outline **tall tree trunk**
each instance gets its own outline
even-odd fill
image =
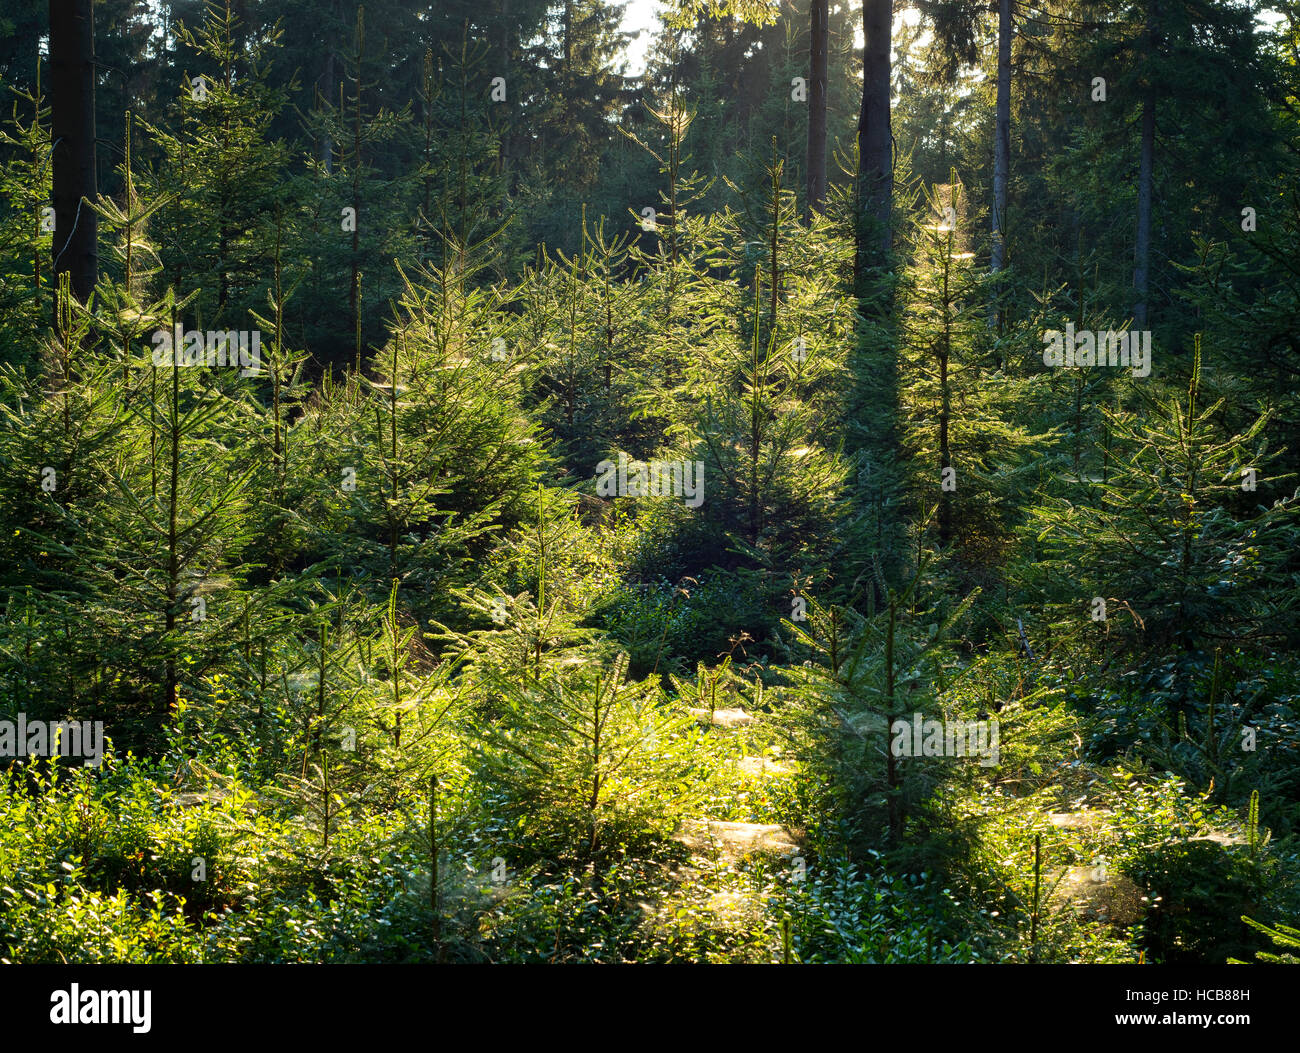
[[[1145,328],[1148,317],[1148,297],[1155,126],[1155,108],[1153,94],[1148,89],[1142,103],[1140,160],[1137,205],[1137,227],[1133,284],[1134,290],[1134,320],[1138,329]]]
[[[901,842],[903,821],[901,793],[903,780],[892,748],[886,750],[887,782],[887,810],[890,846],[897,845]],[[886,640],[885,669],[886,673],[886,713],[890,728],[899,715],[896,711],[895,635],[898,616],[896,596],[890,595],[888,599],[888,626]]]
[[[327,105],[332,105],[334,96],[336,92],[335,57],[332,50],[326,57],[324,69],[321,80],[323,87],[320,100]],[[323,166],[324,173],[328,174],[332,173],[334,144],[328,126],[321,133],[319,145],[319,158]]]
[[[1141,134],[1137,206],[1137,224],[1134,269],[1134,321],[1137,328],[1145,328],[1148,320],[1148,299],[1155,142],[1155,94],[1153,66],[1159,12],[1157,0],[1151,0],[1145,29],[1146,69],[1142,91]]]
[[[323,41],[326,51],[322,72],[316,83],[320,101],[326,107],[333,106],[338,93],[334,40],[339,30],[340,16],[338,8],[338,0],[331,0],[328,13],[324,21]],[[319,158],[326,175],[332,173],[335,144],[329,126],[327,123],[321,133],[318,144]],[[339,119],[342,120],[341,99]]]
[[[353,148],[351,157],[352,177],[352,222],[350,303],[355,341],[355,367],[359,372],[361,367],[361,278],[359,266],[359,236],[361,209],[360,193],[362,122],[362,66],[364,50],[364,8],[358,8],[356,25],[356,50],[355,95]]]
[[[181,560],[179,541],[181,535],[178,510],[180,488],[179,477],[181,458],[182,426],[179,405],[180,386],[179,382],[180,370],[174,366],[171,370],[171,394],[167,418],[169,454],[167,538],[167,574],[165,582],[165,610],[164,614],[165,650],[162,723],[175,715],[178,702],[178,676],[176,630],[181,587]],[[177,328],[176,311],[174,305],[171,314],[173,331]]]
[[[939,425],[939,446],[941,478],[952,465],[950,442],[950,428],[952,412],[952,395],[949,370],[952,347],[952,324],[954,309],[954,298],[951,289],[951,250],[944,253],[942,294],[943,312],[942,332],[938,345],[940,402]],[[941,489],[938,513],[939,540],[942,547],[949,547],[954,537],[954,509],[953,492],[944,485]],[[953,244],[949,236],[949,245]]]
[[[859,297],[865,296],[865,273],[869,268],[887,265],[892,240],[891,217],[893,178],[891,116],[891,41],[893,0],[864,0],[864,90],[858,130],[859,161],[858,172],[858,229],[856,263]]]
[[[828,41],[828,0],[810,0],[809,99],[806,200],[807,214],[822,211],[827,194],[827,165],[826,161],[827,139]]]
[[[870,474],[879,517],[879,555],[884,566],[877,582],[880,603],[888,602],[885,578],[898,578],[902,563],[897,554],[904,539],[896,504],[886,512],[887,492],[896,479],[899,460],[897,334],[893,326],[892,223],[893,187],[893,139],[891,129],[891,44],[893,0],[863,0],[864,48],[864,88],[858,128],[854,293],[862,319],[875,324],[862,329],[853,371],[855,379],[854,412],[863,424],[855,433],[861,437],[865,471]],[[898,826],[891,814],[891,831]],[[891,795],[891,809],[898,803]]]
[[[563,67],[562,80],[563,90],[561,104],[561,128],[566,136],[571,134],[570,118],[573,90],[573,9],[572,0],[565,0],[563,8]]]
[[[50,50],[53,159],[53,200],[55,223],[52,253],[55,287],[60,273],[69,271],[72,294],[84,304],[97,283],[97,219],[93,210],[82,205],[83,199],[95,200],[97,196],[95,157],[95,74],[93,0],[50,0]]]
[[[1011,87],[1012,17],[1012,0],[999,0],[998,46],[993,191],[992,241],[990,271],[997,275],[1005,266],[1006,256],[1005,229],[1010,161]]]
[[[510,0],[501,0],[501,68],[500,73],[509,83],[513,54],[512,25],[510,18]],[[511,144],[513,123],[508,120],[500,135],[499,160],[504,192],[507,198],[513,189],[511,182]],[[508,88],[507,105],[513,106],[515,87]]]

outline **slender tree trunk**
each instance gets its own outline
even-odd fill
[[[430,901],[432,924],[432,937],[436,960],[441,961],[443,957],[441,916],[439,897],[439,848],[437,824],[438,808],[438,780],[435,773],[430,776],[429,805],[429,829],[431,848],[431,868]]]
[[[34,272],[34,284],[38,305],[42,292],[42,253],[39,246],[41,231],[41,219],[40,210],[33,208],[32,223],[32,237]],[[38,140],[40,133],[41,101],[41,64],[38,57],[36,72],[35,97],[33,128]],[[128,149],[130,144],[130,125],[128,122],[127,141]]]
[[[589,835],[588,848],[588,858],[594,859],[599,841],[598,813],[602,783],[601,777],[602,749],[601,733],[605,723],[602,707],[601,685],[598,680],[595,690],[593,710],[592,739],[592,777],[591,790],[588,802]]]
[[[1141,140],[1137,208],[1137,227],[1133,286],[1134,290],[1134,320],[1138,329],[1145,328],[1148,317],[1148,298],[1155,127],[1155,109],[1153,94],[1148,90],[1143,100],[1141,122]]]
[[[993,191],[992,239],[990,271],[996,275],[1005,267],[1006,257],[1005,230],[1010,160],[1011,87],[1012,17],[1012,0],[999,0],[998,50]]]
[[[97,196],[95,157],[95,68],[93,0],[50,0],[50,49],[53,162],[53,205],[55,214],[53,283],[57,288],[58,274],[68,271],[73,295],[83,304],[89,299],[98,277],[97,220],[94,212],[82,204],[83,199],[94,201]]]
[[[501,44],[502,58],[500,75],[509,82],[513,51],[512,29],[509,0],[501,0]],[[511,154],[512,122],[507,122],[500,135],[499,160],[504,190],[507,195],[513,190],[510,179],[511,165]],[[509,87],[507,95],[507,106],[512,106],[515,88]]]
[[[332,104],[336,86],[335,71],[335,57],[332,51],[326,56],[324,71],[321,79],[323,86],[320,99],[328,104]],[[333,166],[333,159],[334,143],[328,128],[322,131],[319,146],[319,155],[325,174],[331,174]]]
[[[749,397],[750,444],[749,449],[749,543],[757,546],[761,530],[760,460],[763,437],[763,417],[761,399],[763,384],[759,377],[763,374],[763,350],[757,332],[761,287],[761,271],[756,267],[755,276],[755,338],[751,344],[751,368],[753,379]]]
[[[903,820],[901,795],[902,779],[892,747],[886,751],[887,783],[888,791],[887,810],[890,845],[898,845],[901,840]],[[897,604],[895,596],[890,596],[885,660],[886,674],[886,701],[887,719],[891,728],[898,715],[896,711],[896,677],[894,648],[897,619]]]
[[[1137,328],[1145,328],[1148,320],[1148,299],[1155,142],[1155,109],[1156,101],[1152,66],[1159,13],[1158,3],[1151,0],[1145,32],[1146,60],[1147,71],[1142,91],[1141,137],[1137,204],[1137,223],[1133,287],[1134,291],[1134,321]]]
[[[231,205],[230,198],[234,197],[234,190],[224,173],[218,177],[218,207],[221,218],[218,237],[217,256],[218,287],[217,306],[217,320],[222,319],[228,302],[230,285],[230,247],[233,235],[230,225]],[[229,142],[230,121],[226,119],[224,133]],[[229,92],[230,85],[228,80],[226,87]]]
[[[827,170],[826,161],[827,139],[828,39],[828,0],[810,0],[809,100],[806,201],[808,219],[814,211],[820,213],[824,206],[827,190]]]
[[[562,76],[563,94],[561,102],[561,130],[566,137],[572,134],[570,115],[572,110],[573,84],[573,7],[572,0],[565,0],[563,7],[563,71]]]
[[[177,644],[174,636],[177,626],[177,608],[179,603],[181,563],[179,545],[180,537],[178,507],[180,489],[179,481],[182,428],[179,401],[180,388],[178,364],[171,368],[171,399],[168,408],[169,477],[168,482],[167,553],[167,576],[165,584],[165,604],[164,626],[166,635],[166,651],[164,675],[164,721],[175,713],[178,700]],[[176,311],[172,309],[173,332],[176,327]]]
[[[854,412],[871,425],[857,431],[878,502],[883,502],[901,455],[898,427],[899,387],[892,265],[893,142],[891,127],[891,44],[893,0],[863,0],[863,94],[858,127],[858,163],[856,191],[854,293],[860,317],[869,324],[858,331],[860,338],[854,361]],[[887,601],[884,578],[897,578],[903,561],[899,544],[905,544],[901,520],[895,508],[881,512],[882,520],[878,553],[885,565],[879,584],[881,603]]]
[[[317,712],[312,734],[312,750],[318,755],[322,752],[324,739],[323,734],[326,710],[328,645],[328,623],[322,622],[318,629],[319,654],[318,661]]]
[[[338,32],[340,17],[337,0],[331,0],[328,13],[325,17],[322,37],[323,45],[326,50],[322,72],[317,82],[319,100],[327,106],[332,106],[338,90],[336,75],[336,58],[333,46],[333,42]],[[319,158],[326,175],[332,173],[335,144],[328,123],[322,130],[318,144]],[[342,112],[340,107],[339,117],[341,121]]]
[[[360,195],[362,112],[362,66],[364,46],[364,32],[363,9],[357,13],[356,32],[356,74],[355,79],[354,140],[351,160],[352,168],[352,226],[350,302],[355,339],[355,367],[359,373],[361,366],[361,279],[359,267],[359,236],[361,209]]]
[[[856,264],[859,297],[865,297],[865,276],[867,269],[887,265],[892,240],[891,217],[893,182],[892,141],[890,103],[891,87],[891,41],[893,0],[864,0],[864,90],[858,130],[859,161],[858,172],[858,230]]]
[[[434,99],[441,94],[441,80],[440,71],[436,76],[432,48],[426,48],[423,59],[422,85],[423,89],[422,121],[424,134],[423,159],[423,199],[420,222],[422,253],[424,259],[433,259],[433,243],[436,231],[432,214],[432,196],[434,165]]]
[[[941,473],[952,466],[950,443],[950,432],[952,397],[949,379],[949,370],[952,342],[952,324],[953,306],[950,288],[951,264],[951,248],[945,250],[943,265],[943,286],[942,291],[944,311],[943,329],[938,349],[939,359],[940,410],[939,417],[939,446]],[[953,492],[941,488],[939,512],[939,537],[941,545],[946,548],[951,544],[954,534]],[[951,234],[947,242],[951,247]]]
[[[776,336],[782,277],[779,262],[781,190],[781,166],[777,150],[777,140],[774,135],[772,142],[771,192],[772,222],[770,241],[770,265],[771,279],[768,340],[772,339]]]

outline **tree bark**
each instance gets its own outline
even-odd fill
[[[1006,255],[1005,231],[1010,159],[1011,88],[1012,16],[1012,0],[999,0],[998,50],[993,191],[992,241],[990,271],[996,275],[1005,267]]]
[[[322,71],[317,81],[320,103],[326,108],[333,106],[338,95],[334,41],[340,27],[340,17],[337,0],[332,0],[324,24],[323,45],[326,50]],[[318,143],[319,159],[326,175],[332,173],[335,147],[329,124],[327,122],[321,132]],[[342,120],[342,104],[339,98],[339,119]]]
[[[97,219],[92,209],[83,205],[83,199],[94,201],[97,197],[95,154],[95,77],[93,0],[50,0],[50,49],[52,126],[53,200],[55,223],[52,253],[55,287],[62,272],[69,272],[72,294],[82,303],[87,302],[98,280]]]
[[[562,116],[561,127],[566,137],[572,133],[570,123],[573,89],[573,43],[572,38],[573,28],[572,23],[573,17],[572,0],[565,0],[563,8],[563,63],[562,82],[563,88],[561,104]]]
[[[938,345],[940,401],[939,426],[939,445],[941,478],[952,465],[950,442],[950,427],[952,411],[952,393],[950,388],[949,369],[952,346],[952,321],[954,305],[950,282],[951,268],[951,253],[946,251],[943,263],[942,303],[943,307],[943,326]],[[952,542],[954,535],[954,509],[953,492],[941,486],[938,514],[939,540],[942,547],[947,548]]]
[[[326,58],[324,69],[321,78],[324,88],[321,94],[321,99],[325,106],[332,105],[336,90],[335,61],[334,53],[330,51]],[[330,174],[333,169],[333,161],[334,143],[327,125],[320,135],[319,150],[319,157],[326,175]]]
[[[1141,134],[1137,205],[1137,223],[1133,285],[1134,291],[1134,321],[1137,328],[1146,328],[1149,312],[1148,298],[1155,141],[1155,110],[1156,104],[1153,65],[1159,14],[1158,4],[1151,0],[1145,29],[1146,63],[1147,69],[1142,92]]]
[[[512,70],[513,47],[509,0],[501,0],[501,67],[500,74],[509,82]],[[508,121],[500,136],[499,160],[504,192],[507,198],[514,188],[511,184],[511,144],[513,123]],[[513,105],[514,89],[510,88],[507,97],[507,105]]]
[[[864,0],[864,90],[858,130],[859,163],[858,170],[858,227],[856,269],[860,297],[864,294],[864,277],[869,268],[887,266],[892,241],[891,218],[893,179],[891,116],[891,41],[893,0]]]
[[[1135,300],[1134,319],[1138,328],[1145,328],[1148,317],[1148,299],[1155,126],[1155,108],[1153,94],[1148,90],[1142,104],[1140,157],[1137,206],[1137,225],[1133,287]]]
[[[901,521],[895,509],[886,510],[886,494],[900,462],[897,333],[894,315],[894,276],[892,272],[893,140],[891,128],[891,44],[893,0],[863,0],[864,47],[863,56],[864,88],[858,128],[858,162],[855,211],[854,295],[860,317],[869,324],[861,329],[853,370],[855,380],[854,413],[863,422],[860,431],[865,471],[871,475],[878,521],[878,552],[886,567],[878,582],[881,603],[888,601],[884,575],[897,579],[901,568],[897,545],[905,541]],[[897,798],[891,793],[891,832],[898,833]]]
[[[827,190],[827,159],[828,23],[828,0],[810,0],[809,95],[806,198],[808,219],[814,211],[820,213],[824,206]]]

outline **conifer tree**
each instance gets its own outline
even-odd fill
[[[605,451],[624,448],[637,432],[632,416],[637,384],[630,370],[638,358],[627,335],[636,321],[629,317],[640,296],[620,278],[628,260],[630,235],[608,237],[603,218],[594,230],[584,227],[580,252],[571,259],[558,252],[556,258],[529,269],[521,280],[525,331],[537,334],[525,356],[531,363],[529,378],[532,398],[540,399],[543,422],[547,425],[568,470],[579,478],[588,476]]]
[[[1191,705],[1195,668],[1208,649],[1270,648],[1295,638],[1290,604],[1273,589],[1259,589],[1258,583],[1286,581],[1293,573],[1287,565],[1295,534],[1293,498],[1285,496],[1285,480],[1269,478],[1264,416],[1239,433],[1225,434],[1217,423],[1223,403],[1203,404],[1201,358],[1198,351],[1186,393],[1133,391],[1135,406],[1104,410],[1110,443],[1103,474],[1092,482],[1093,499],[1082,503],[1056,497],[1035,510],[1035,529],[1044,543],[1036,552],[1043,565],[1069,568],[1047,595],[1048,608],[1064,625],[1085,623],[1098,643],[1152,677],[1170,677],[1162,689],[1172,722]],[[1254,495],[1258,486],[1276,496],[1270,505]]]
[[[943,718],[939,696],[953,684],[945,684],[942,666],[952,633],[960,625],[979,594],[973,591],[945,614],[927,607],[917,594],[931,556],[923,553],[905,590],[888,591],[887,606],[872,617],[864,617],[849,606],[808,604],[808,619],[803,625],[787,620],[782,623],[796,645],[815,660],[802,665],[790,665],[787,672],[795,697],[792,717],[802,719],[820,745],[830,744],[837,792],[850,812],[882,806],[889,843],[899,845],[909,813],[938,781],[936,770],[909,760],[913,753],[895,748],[903,723],[911,727],[915,719]]]
[[[112,659],[105,655],[85,609],[95,601],[85,570],[87,525],[104,506],[113,468],[106,452],[121,448],[128,421],[118,384],[121,364],[96,350],[94,317],[72,295],[70,276],[63,273],[54,292],[58,308],[55,328],[44,343],[38,369],[5,363],[0,372],[0,462],[4,468],[0,502],[8,529],[0,540],[4,558],[3,587],[7,606],[20,617],[25,627],[21,650],[10,654],[25,701],[66,711],[87,693],[98,700],[106,690]]]
[[[519,815],[541,851],[588,862],[608,863],[615,846],[670,832],[677,816],[663,812],[663,793],[673,793],[679,807],[688,803],[696,737],[692,718],[665,705],[656,678],[634,681],[627,676],[628,656],[613,653],[580,624],[583,616],[575,584],[566,574],[565,539],[573,534],[572,501],[537,491],[535,523],[517,533],[508,562],[532,579],[521,592],[466,590],[460,594],[470,608],[492,619],[494,628],[466,633],[443,630],[469,679],[484,716],[478,731],[484,778],[504,791],[511,816]]]
[[[52,280],[50,263],[54,213],[50,203],[52,190],[50,156],[49,108],[40,92],[38,63],[37,82],[33,93],[20,96],[13,101],[9,127],[0,128],[0,148],[5,156],[0,165],[0,197],[7,205],[0,227],[0,307],[6,323],[0,331],[0,361],[20,362],[31,359],[50,317],[48,288]]]
[[[271,255],[270,221],[282,189],[287,150],[269,135],[270,122],[283,104],[283,91],[266,80],[265,58],[278,36],[275,29],[261,40],[247,39],[228,1],[209,0],[198,27],[177,26],[178,39],[196,54],[197,68],[187,69],[175,101],[174,123],[149,122],[145,125],[161,154],[161,163],[140,182],[145,198],[164,200],[151,227],[163,266],[164,280],[174,288],[196,290],[190,309],[195,320],[218,329],[242,328],[250,309],[264,303]]]
[[[508,790],[510,807],[530,817],[531,834],[538,846],[589,862],[606,863],[617,845],[669,834],[676,816],[664,809],[665,794],[674,798],[677,807],[685,803],[693,759],[694,719],[664,707],[655,680],[628,681],[626,656],[620,655],[608,667],[588,662],[527,687],[512,679],[500,683],[501,717],[485,731],[482,754],[488,775]]]
[[[472,284],[488,250],[481,248],[453,254],[462,262],[422,272],[422,285],[399,269],[405,290],[387,343],[373,358],[373,375],[350,380],[323,399],[313,427],[326,429],[327,439],[313,451],[311,469],[329,496],[329,510],[315,525],[310,551],[325,567],[340,565],[373,581],[402,581],[402,609],[443,610],[446,600],[434,586],[455,583],[484,548],[491,533],[518,520],[541,463],[542,449],[518,409],[519,365],[513,358],[513,333],[501,293]]]
[[[958,544],[978,560],[991,561],[998,546],[1005,541],[1009,504],[1024,479],[1034,441],[1025,427],[1016,422],[1027,382],[1010,378],[992,358],[985,318],[987,279],[976,270],[966,231],[969,220],[963,186],[956,180],[927,194],[927,208],[915,223],[915,256],[903,280],[899,329],[903,340],[900,360],[904,445],[913,458],[916,491],[931,494],[938,504],[936,541],[942,550]]]

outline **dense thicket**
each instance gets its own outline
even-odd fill
[[[467,2],[96,3],[96,90],[96,288],[79,291],[65,255],[70,220],[50,204],[58,181],[43,7],[11,3],[0,18],[0,82],[9,90],[0,153],[0,959],[19,961],[612,960],[999,961],[1222,961],[1265,953],[1300,915],[1300,638],[1297,479],[1298,14],[1233,3],[923,3],[890,26],[889,5],[868,0],[866,101],[856,4],[685,2],[667,13],[642,76],[627,75],[619,7],[594,0]],[[29,754],[18,723],[102,722],[103,763]],[[809,47],[825,10],[826,90],[809,92]]]

